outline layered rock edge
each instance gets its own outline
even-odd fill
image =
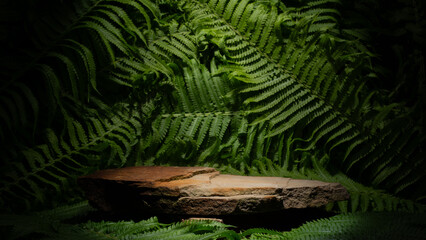
[[[321,207],[331,202],[349,199],[349,193],[341,184],[317,181],[275,177],[253,176],[242,176],[222,174],[213,168],[202,167],[140,166],[117,169],[101,170],[89,175],[80,177],[78,183],[85,193],[86,197],[93,206],[103,211],[112,212],[136,212],[207,216],[232,215],[273,212],[288,209],[295,209]]]

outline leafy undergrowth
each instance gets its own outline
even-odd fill
[[[289,231],[280,231],[263,228],[253,228],[243,231],[236,230],[237,227],[210,220],[195,220],[176,222],[168,224],[160,223],[157,217],[152,217],[146,220],[138,221],[87,221],[79,222],[74,219],[80,219],[94,210],[85,201],[78,204],[59,208],[52,210],[25,215],[0,215],[0,228],[2,236],[7,240],[18,239],[112,239],[128,240],[133,239],[266,239],[391,239],[423,239],[426,234],[426,214],[422,213],[386,212],[374,212],[343,214],[311,221]]]

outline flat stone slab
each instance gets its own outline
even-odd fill
[[[203,167],[184,167],[143,166],[139,167],[130,167],[119,169],[102,170],[78,179],[78,183],[84,191],[91,204],[103,211],[121,212],[126,211],[188,215],[211,216],[272,212],[287,209],[293,209],[319,207],[334,201],[346,200],[350,197],[347,191],[341,184],[309,180],[303,180],[275,177],[242,176],[221,174],[213,168]]]

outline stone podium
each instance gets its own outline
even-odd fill
[[[309,180],[302,180],[278,177],[244,176],[221,174],[213,168],[203,167],[140,166],[117,169],[101,170],[90,175],[79,177],[78,183],[84,191],[91,204],[102,211],[113,212],[140,212],[156,214],[172,214],[198,216],[215,216],[273,212],[288,209],[312,208],[323,206],[331,202],[349,199],[349,195],[346,189],[340,184]]]

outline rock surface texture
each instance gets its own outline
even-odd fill
[[[341,184],[307,180],[301,180],[277,177],[259,177],[228,175],[221,174],[213,168],[203,167],[185,167],[144,166],[102,170],[90,175],[80,177],[78,181],[92,205],[104,211],[118,212],[129,211],[134,212],[140,211],[154,213],[209,216],[272,212],[287,209],[318,207],[333,201],[347,200],[349,196],[347,191]]]

